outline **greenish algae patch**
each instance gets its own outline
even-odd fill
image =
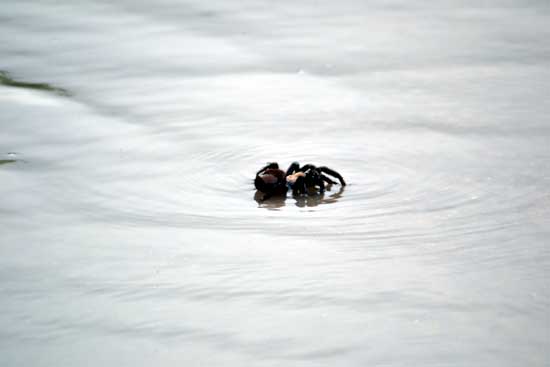
[[[5,164],[12,163],[16,162],[16,160],[6,159],[8,160],[0,160],[0,165]]]
[[[53,92],[59,95],[64,96],[68,96],[71,94],[67,90],[57,87],[51,85],[47,83],[33,83],[14,80],[9,74],[5,71],[0,70],[0,84],[13,87],[32,89]]]

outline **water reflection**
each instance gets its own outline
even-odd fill
[[[343,186],[338,186],[338,192],[330,193],[332,185],[328,185],[326,189],[325,193],[305,196],[292,196],[272,197],[266,200],[262,200],[264,195],[261,191],[255,191],[254,199],[260,208],[265,208],[271,210],[277,210],[285,206],[288,198],[295,200],[294,204],[298,207],[302,208],[307,207],[315,207],[321,204],[330,204],[335,203],[342,197],[345,187]]]

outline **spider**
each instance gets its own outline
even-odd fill
[[[285,195],[290,188],[292,191],[293,195],[306,195],[312,193],[324,194],[325,186],[325,182],[330,185],[338,183],[327,176],[329,175],[338,179],[341,186],[345,186],[346,183],[341,175],[337,172],[325,166],[317,167],[311,164],[307,164],[301,167],[298,162],[293,162],[289,167],[286,172],[280,169],[278,163],[274,162],[268,164],[257,172],[254,183],[257,190],[265,194],[263,201],[273,196],[278,196]]]

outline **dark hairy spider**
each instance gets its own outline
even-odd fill
[[[274,162],[268,164],[257,172],[254,182],[256,189],[265,194],[263,201],[269,197],[285,195],[289,189],[292,190],[293,195],[307,195],[313,193],[323,194],[325,190],[325,183],[331,185],[338,183],[326,175],[329,175],[339,180],[340,185],[345,186],[346,183],[341,175],[337,172],[325,166],[317,167],[311,164],[307,164],[301,167],[298,162],[293,162],[289,167],[286,172],[280,169],[278,163]]]

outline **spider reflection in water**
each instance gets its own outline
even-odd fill
[[[331,185],[327,185],[326,190],[322,193],[313,195],[301,196],[293,196],[296,206],[301,208],[310,207],[315,207],[321,204],[330,204],[335,203],[342,197],[344,190],[344,186],[339,187],[338,191],[331,193]],[[264,199],[265,194],[260,191],[255,191],[254,199],[259,205],[259,207],[274,210],[281,208],[287,205],[287,196],[274,196],[267,199]]]

